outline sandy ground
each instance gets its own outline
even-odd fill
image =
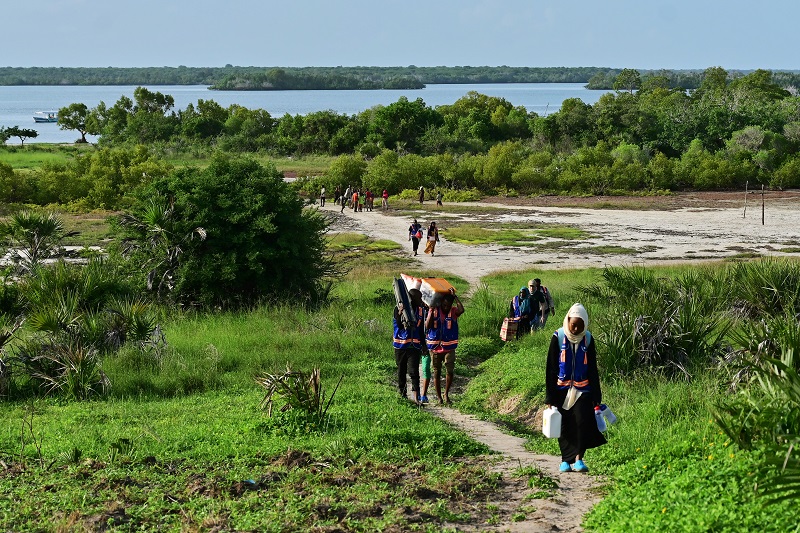
[[[434,258],[420,252],[416,258],[424,267],[451,272],[465,279],[474,287],[482,276],[499,271],[531,268],[552,269],[651,264],[719,259],[744,254],[777,255],[800,255],[800,193],[788,192],[770,197],[765,205],[763,226],[760,197],[751,194],[745,211],[743,194],[720,193],[686,196],[680,201],[674,197],[650,199],[653,209],[598,209],[577,206],[559,207],[550,197],[538,202],[552,205],[526,205],[525,201],[511,200],[459,204],[467,206],[488,206],[504,209],[504,212],[456,217],[460,221],[535,222],[577,227],[594,236],[590,240],[576,243],[571,249],[537,251],[536,246],[523,248],[494,245],[470,246],[446,241],[447,226],[453,215],[438,220],[441,241],[437,246]],[[338,207],[329,202],[323,211],[338,218],[332,230],[357,231],[378,239],[388,239],[401,243],[412,257],[407,230],[414,215],[426,229],[431,213],[412,214],[408,217],[388,216],[379,210],[356,213],[345,208],[343,220]],[[630,253],[597,253],[596,248],[610,246],[628,248]]]
[[[593,236],[592,240],[582,242],[567,250],[537,252],[536,247],[470,246],[446,241],[447,225],[453,214],[438,220],[441,236],[433,258],[421,252],[413,258],[407,230],[414,215],[427,228],[430,213],[411,213],[409,217],[391,216],[379,211],[355,213],[329,203],[323,210],[334,220],[332,231],[357,231],[376,239],[393,240],[403,245],[411,261],[419,261],[415,266],[453,273],[469,282],[472,291],[483,276],[494,272],[534,268],[541,269],[657,264],[720,259],[745,254],[784,256],[800,254],[800,192],[772,193],[765,198],[763,225],[760,195],[750,195],[746,210],[744,194],[722,193],[692,194],[646,199],[615,199],[613,205],[629,205],[632,209],[598,209],[597,205],[608,204],[608,199],[492,199],[471,205],[490,206],[503,209],[489,214],[456,217],[461,221],[518,222],[544,222],[581,228]],[[492,503],[498,510],[498,524],[452,525],[460,531],[515,531],[523,532],[580,531],[582,518],[601,498],[603,479],[591,475],[557,472],[561,457],[534,454],[524,449],[524,439],[503,433],[495,424],[461,413],[457,409],[431,405],[424,408],[500,454],[486,459],[491,467],[502,474],[501,486]],[[558,487],[548,499],[524,500],[537,489],[527,487],[525,479],[513,478],[512,473],[521,466],[536,466],[557,481]],[[631,249],[629,253],[600,254],[596,252],[597,246],[613,246]],[[525,520],[511,518],[521,509],[525,510]]]

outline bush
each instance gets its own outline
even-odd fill
[[[156,277],[168,280],[172,298],[185,304],[228,307],[248,305],[267,297],[290,298],[304,302],[316,301],[322,279],[332,273],[331,263],[324,254],[327,223],[316,210],[304,210],[302,202],[271,163],[263,166],[251,159],[236,159],[218,153],[205,169],[181,169],[141,190],[123,232],[134,246],[133,259],[147,272],[159,265]],[[168,217],[149,217],[155,205],[168,206],[158,211]],[[161,238],[154,243],[153,234],[160,231]]]

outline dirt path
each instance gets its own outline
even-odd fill
[[[793,195],[770,204],[762,226],[760,207],[751,202],[746,214],[734,196],[722,198],[670,198],[664,209],[595,209],[580,206],[532,205],[517,201],[512,204],[484,202],[466,205],[501,208],[488,214],[456,216],[457,220],[475,222],[544,222],[580,228],[592,235],[591,246],[577,242],[573,248],[540,254],[534,246],[522,248],[493,245],[476,247],[446,241],[447,225],[453,214],[437,220],[442,235],[434,258],[421,253],[413,258],[407,230],[414,215],[426,228],[431,215],[420,211],[403,217],[386,215],[378,211],[357,213],[329,204],[324,210],[334,221],[334,230],[359,232],[376,239],[386,239],[401,243],[415,267],[453,273],[469,282],[472,291],[483,277],[493,272],[536,268],[547,269],[657,264],[727,258],[742,253],[783,256],[800,254],[800,195]],[[496,494],[497,523],[456,527],[463,531],[580,531],[582,518],[601,497],[600,490],[603,480],[590,475],[558,473],[560,457],[534,454],[524,449],[524,439],[505,434],[493,423],[482,421],[451,408],[431,406],[424,408],[500,454],[491,467],[502,474],[501,489]],[[514,478],[514,470],[527,466],[535,466],[557,481],[558,486],[548,498],[528,499],[539,490],[528,487],[526,477]],[[618,247],[617,254],[597,253],[602,247]]]
[[[495,499],[487,503],[498,508],[496,524],[458,525],[459,531],[502,531],[523,532],[582,531],[580,525],[584,515],[601,499],[600,488],[603,482],[601,478],[585,474],[559,472],[560,456],[535,454],[524,449],[525,439],[504,433],[494,424],[462,413],[452,408],[433,406],[424,408],[501,455],[492,461],[491,469],[502,474],[501,489],[495,493]],[[551,490],[547,498],[533,496],[543,489],[528,487],[528,477],[513,477],[513,472],[522,467],[535,467],[557,482],[558,488]]]

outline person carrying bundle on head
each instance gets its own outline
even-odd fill
[[[464,312],[464,307],[460,300],[455,294],[455,290],[451,289],[450,294],[445,295],[439,306],[431,308],[426,319],[426,331],[427,347],[432,352],[433,374],[434,385],[440,404],[451,405],[449,394],[454,375],[455,353],[458,343],[459,336],[458,329],[458,319]],[[442,396],[441,385],[441,371],[443,363],[446,370],[444,396]],[[423,385],[423,395],[426,395],[427,389]],[[454,302],[458,305],[453,307]]]

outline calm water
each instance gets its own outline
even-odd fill
[[[224,107],[236,104],[253,109],[264,109],[276,118],[287,113],[293,115],[325,110],[332,110],[342,114],[353,115],[377,105],[389,105],[405,95],[410,101],[421,97],[428,106],[450,105],[472,90],[490,96],[503,97],[512,104],[543,115],[558,110],[565,99],[579,98],[588,104],[594,104],[606,91],[586,90],[582,84],[485,84],[463,85],[444,84],[428,86],[420,90],[291,91],[259,92],[211,91],[205,86],[146,86],[150,90],[173,95],[176,109],[185,109],[189,103],[195,104],[199,99],[215,101]],[[37,130],[40,136],[25,142],[53,143],[72,142],[80,136],[74,131],[62,131],[56,123],[33,123],[34,112],[57,110],[72,103],[81,102],[91,108],[103,101],[110,107],[123,95],[132,98],[135,86],[0,86],[0,126],[18,126]],[[18,139],[9,139],[8,144],[18,143]],[[96,140],[89,135],[89,141]]]

